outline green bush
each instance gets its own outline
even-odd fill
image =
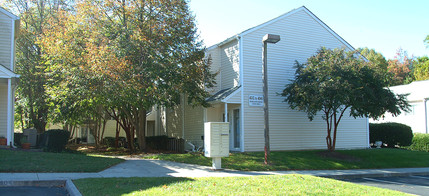
[[[44,134],[47,141],[46,142],[46,150],[52,152],[62,152],[65,148],[66,144],[67,144],[69,139],[70,133],[69,131],[56,129],[52,129],[45,132]]]
[[[421,151],[425,151],[428,152],[429,150],[429,134],[419,133],[415,133],[413,138],[412,141],[412,145],[408,148],[411,150]]]
[[[168,137],[164,135],[165,136],[154,136],[146,137],[146,144],[149,149],[156,150],[167,150],[168,138]]]
[[[103,143],[109,147],[113,147],[115,146],[115,142],[116,138],[114,137],[106,137],[103,139]]]
[[[21,146],[21,140],[23,137],[24,136],[23,133],[14,133],[14,144],[17,146]]]
[[[369,127],[370,129],[370,143],[374,143],[376,141],[381,141],[386,144],[390,147],[395,147],[395,145],[404,146],[410,146],[412,142],[413,136],[413,135],[412,131],[410,127],[406,125],[398,123],[387,123],[373,124],[371,123]]]

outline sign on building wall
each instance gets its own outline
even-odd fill
[[[263,95],[249,95],[249,106],[263,107],[264,105]]]

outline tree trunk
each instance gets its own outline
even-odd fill
[[[140,152],[141,151],[145,151],[146,149],[145,132],[146,126],[146,111],[145,109],[141,109],[137,111],[138,113],[134,119],[134,124],[138,143]]]
[[[115,143],[115,148],[118,148],[119,147],[118,143],[119,139],[119,132],[120,134],[119,124],[120,123],[116,122],[116,128]]]

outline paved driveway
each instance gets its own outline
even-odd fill
[[[342,179],[342,181],[352,182],[353,183],[384,188],[388,189],[395,190],[407,193],[419,195],[429,195],[429,175],[413,175],[415,176],[389,177],[372,177],[364,178],[346,179]]]

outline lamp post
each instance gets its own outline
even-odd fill
[[[262,69],[263,75],[263,86],[264,106],[264,131],[265,145],[264,149],[265,153],[265,158],[264,163],[268,165],[270,153],[269,131],[269,124],[268,103],[268,92],[267,71],[267,43],[272,43],[274,44],[280,41],[280,35],[266,34],[263,38],[262,40],[263,44],[263,57],[262,55],[263,63],[263,71]]]

